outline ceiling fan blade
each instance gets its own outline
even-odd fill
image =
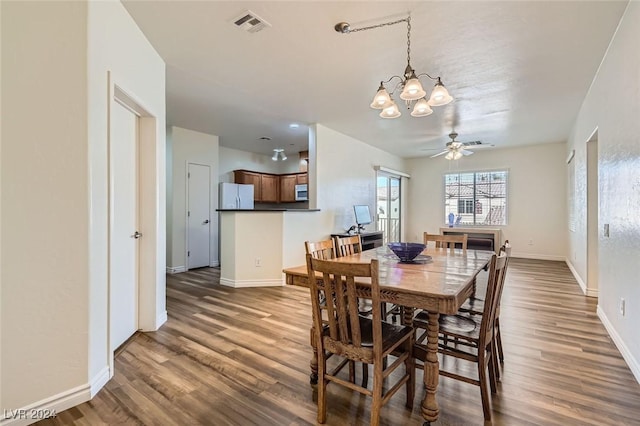
[[[444,150],[446,151],[443,151],[437,154],[430,156],[430,158],[433,158],[438,157],[442,155],[446,154],[450,151],[448,150]]]
[[[478,144],[480,145],[464,146],[464,149],[473,150],[481,149],[492,148],[495,146],[491,144]]]
[[[463,149],[458,152],[462,153],[465,157],[466,156],[470,155],[474,153],[473,151],[465,150],[467,149]]]

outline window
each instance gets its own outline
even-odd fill
[[[492,171],[486,172],[445,173],[445,223],[447,223],[450,213],[454,213],[456,225],[506,225],[507,211],[507,171]]]

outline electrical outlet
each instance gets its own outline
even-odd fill
[[[621,315],[624,316],[625,316],[625,309],[626,307],[625,300],[624,298],[620,298],[619,309]]]
[[[603,229],[604,237],[608,238],[610,235],[610,229],[609,224],[604,224],[604,231]]]
[[[259,258],[255,258],[255,267],[261,267],[262,265],[261,258],[257,257]]]

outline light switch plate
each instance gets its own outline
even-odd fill
[[[609,224],[604,224],[604,237],[607,237],[608,238],[610,233],[609,230]]]

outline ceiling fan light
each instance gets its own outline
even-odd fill
[[[450,160],[452,160],[454,156],[454,152],[452,151],[448,152],[445,156],[445,159]]]
[[[392,100],[392,105],[382,110],[379,115],[383,118],[396,118],[400,116],[401,114],[397,105]]]
[[[458,151],[454,151],[453,154],[453,160],[457,160],[461,158],[463,155],[462,153]]]
[[[381,84],[377,92],[374,96],[373,100],[370,107],[374,109],[383,109],[387,108],[391,106],[393,102],[389,94],[382,84]]]
[[[429,99],[428,103],[432,106],[441,106],[450,103],[453,99],[447,90],[445,86],[441,82],[439,78],[438,81],[434,87]]]
[[[426,99],[422,98],[415,104],[412,113],[411,111],[411,116],[416,117],[420,117],[427,116],[433,113],[433,111],[426,100]]]
[[[284,152],[282,152],[281,155],[281,160],[284,161],[288,159],[286,158],[288,158]]]
[[[423,88],[417,77],[413,77],[406,81],[402,92],[400,95],[401,99],[410,101],[419,99],[425,97],[426,93]]]
[[[274,161],[277,161],[278,160],[277,156],[277,152],[270,158]]]

